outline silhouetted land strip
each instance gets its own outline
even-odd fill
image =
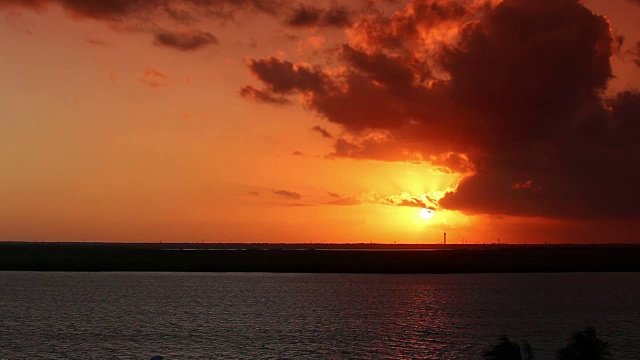
[[[627,245],[556,246],[470,245],[444,247],[440,245],[425,246],[429,249],[449,249],[440,251],[406,251],[416,249],[415,245],[406,247],[395,245],[393,250],[385,246],[369,245],[358,247],[351,244],[341,249],[335,244],[322,246],[305,244],[286,245],[272,244],[117,244],[92,243],[0,243],[0,270],[49,271],[156,271],[241,272],[297,272],[320,273],[489,273],[512,272],[640,272],[640,246]],[[314,250],[322,247],[326,250]]]

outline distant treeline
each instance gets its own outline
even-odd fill
[[[148,271],[205,272],[366,273],[484,273],[563,272],[640,272],[640,246],[578,246],[484,247],[476,248],[470,246],[445,250],[432,250],[400,251],[380,249],[370,250],[297,250],[273,247],[266,250],[254,249],[215,249],[199,250],[164,247],[159,244],[5,243],[0,243],[0,270],[21,271]]]

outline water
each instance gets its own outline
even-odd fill
[[[506,333],[513,340],[527,339],[532,345],[537,359],[551,359],[572,333],[593,324],[600,338],[609,342],[615,359],[640,359],[640,274],[519,274],[419,275],[149,273],[72,273],[0,272],[0,359],[148,359],[157,354],[173,359],[480,359],[482,351]]]

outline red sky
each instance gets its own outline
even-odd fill
[[[628,0],[383,1],[199,0],[0,0],[0,240],[102,241],[319,242],[438,243],[444,230],[451,242],[596,242],[639,242],[640,211],[637,179],[640,149],[640,2]],[[436,209],[433,219],[420,218],[421,207]]]

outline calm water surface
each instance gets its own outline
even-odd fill
[[[609,342],[615,359],[640,359],[640,274],[512,274],[432,275],[269,274],[113,273],[70,273],[0,272],[0,359],[147,359],[158,354],[170,359],[480,359],[482,351],[504,333],[514,340],[526,339],[532,344],[537,359],[553,359],[554,350],[563,346],[572,333],[592,324],[602,339]]]

